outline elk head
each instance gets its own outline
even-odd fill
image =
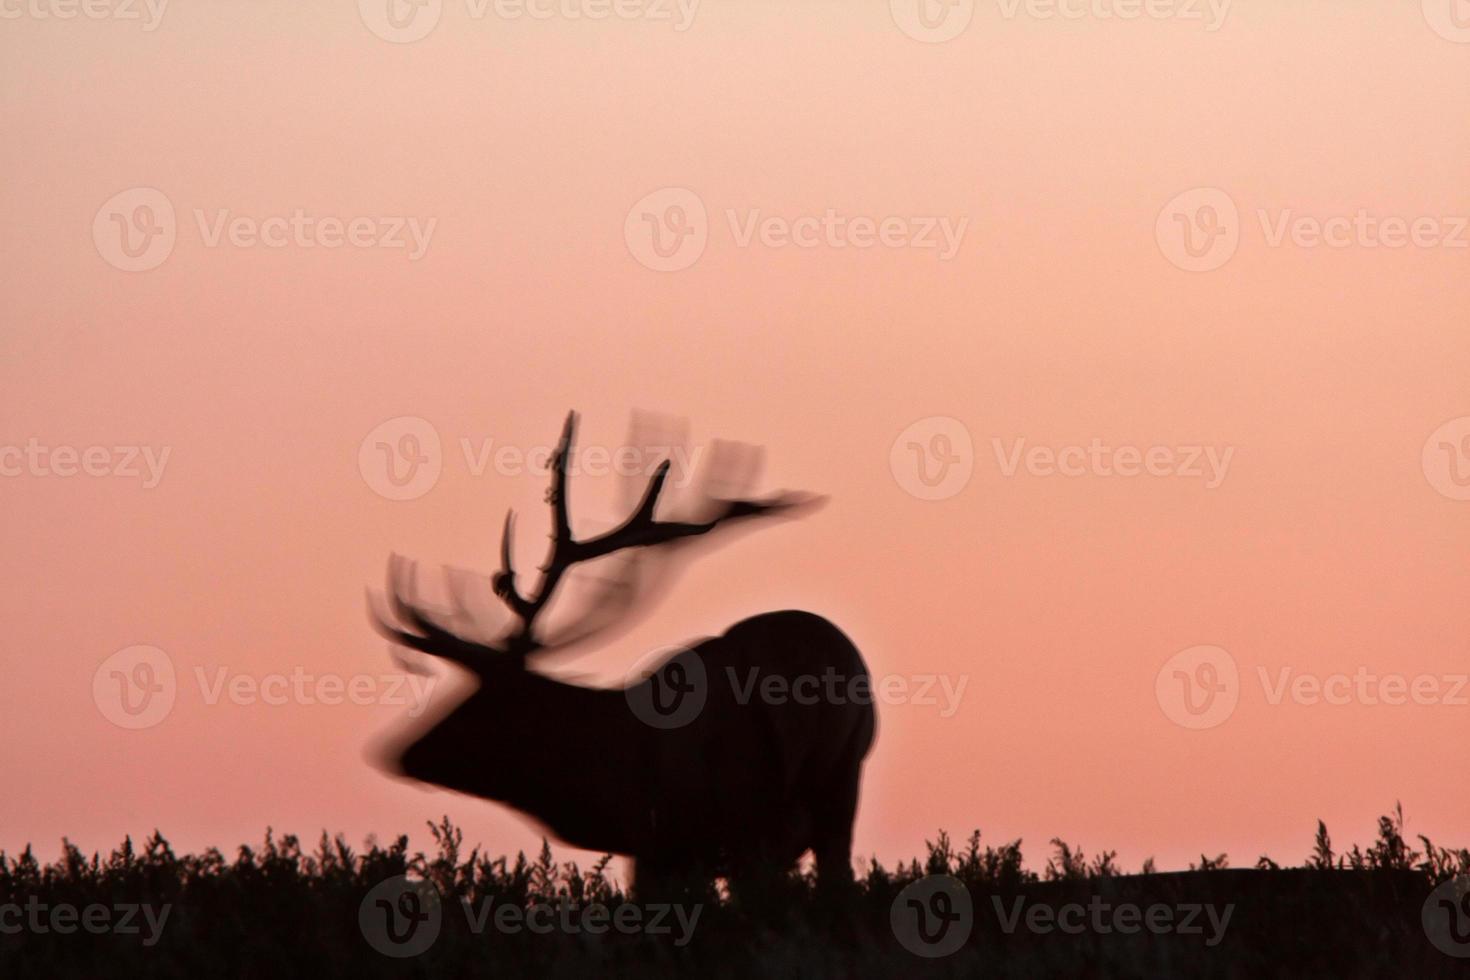
[[[592,614],[555,636],[542,635],[542,615],[568,571],[576,565],[622,551],[668,545],[707,534],[716,528],[747,518],[788,513],[820,499],[811,495],[787,493],[760,499],[711,499],[707,514],[699,521],[658,520],[656,512],[671,463],[666,459],[654,471],[633,513],[611,530],[581,540],[573,534],[569,515],[567,470],[574,443],[577,414],[568,415],[550,463],[551,546],[534,588],[524,589],[512,561],[515,512],[506,514],[501,541],[501,567],[490,580],[490,589],[510,613],[510,625],[493,640],[468,639],[461,625],[471,617],[459,581],[449,578],[454,624],[447,625],[420,605],[416,597],[414,564],[394,555],[390,560],[386,601],[370,596],[373,623],[380,633],[394,643],[461,666],[475,675],[476,689],[461,703],[382,760],[387,769],[417,780],[508,803],[531,812],[569,808],[569,801],[545,799],[559,790],[537,770],[565,761],[547,757],[547,741],[540,739],[535,752],[505,752],[505,740],[559,723],[543,715],[549,703],[583,730],[604,735],[608,752],[634,751],[635,734],[623,731],[626,718],[621,696],[605,697],[613,692],[564,684],[528,668],[535,656],[581,642],[627,612],[635,592],[628,581],[608,586]]]

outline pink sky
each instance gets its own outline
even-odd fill
[[[1202,20],[1049,16],[993,1],[943,44],[907,37],[885,4],[702,2],[686,31],[668,22],[484,16],[453,0],[422,40],[397,44],[374,35],[353,5],[171,3],[157,22],[36,16],[36,0],[0,33],[5,290],[0,302],[0,447],[131,446],[170,452],[160,477],[57,475],[25,461],[0,480],[5,683],[0,847],[104,847],[159,826],[180,849],[258,841],[268,823],[285,832],[412,833],[446,811],[495,852],[538,845],[538,831],[502,807],[393,783],[364,763],[365,746],[403,720],[404,706],[208,703],[196,676],[391,675],[394,662],[367,626],[362,588],[380,585],[388,553],[489,572],[505,507],[521,511],[522,566],[539,557],[543,478],[473,473],[460,445],[545,446],[569,407],[583,412],[582,445],[617,446],[635,407],[688,417],[695,448],[718,436],[766,445],[765,484],[831,494],[812,519],[743,536],[695,565],[635,632],[559,669],[610,684],[648,650],[788,605],[824,613],[852,635],[875,674],[965,680],[959,705],[884,704],[858,819],[856,854],[907,859],[938,829],[1025,841],[1034,866],[1050,837],[1176,868],[1202,853],[1301,860],[1320,816],[1340,843],[1371,837],[1374,818],[1402,799],[1413,832],[1464,845],[1470,791],[1463,774],[1470,690],[1451,691],[1470,666],[1470,510],[1436,456],[1440,426],[1470,414],[1464,101],[1470,54],[1433,6],[1239,1],[1214,31]],[[1107,445],[1231,450],[1217,487],[1202,477],[1006,474],[1015,443],[1059,449]],[[142,643],[163,649],[179,671],[175,706],[152,728],[120,729],[93,700],[93,673],[114,652]],[[303,215],[370,219],[371,238],[405,217],[432,228],[424,249],[210,242],[221,211],[256,222]],[[1238,705],[1219,725],[1195,731],[1172,722],[1154,687],[1166,660],[1202,643],[1226,649],[1239,669]],[[829,211],[916,234],[927,217],[965,225],[953,256],[911,245],[782,247],[742,233],[752,219],[822,217]],[[385,419],[425,418],[442,440],[439,480],[414,500],[385,500],[359,466],[359,445]],[[685,268],[656,272],[624,230],[635,202],[662,188],[684,188],[705,208],[705,250]],[[125,272],[93,227],[113,195],[138,187],[158,190],[175,210],[174,249],[147,271]],[[945,499],[923,500],[889,452],[909,425],[937,416],[957,419],[971,440],[969,481]],[[1209,272],[1180,269],[1165,204],[1193,188],[1219,188],[1236,208],[1234,254]],[[1284,668],[1294,675],[1434,676],[1446,697],[1428,704],[1270,700]],[[1359,229],[1342,248],[1272,236],[1295,219],[1356,219],[1420,221],[1424,242],[1390,249]],[[616,516],[617,480],[589,475],[574,484],[585,526]]]

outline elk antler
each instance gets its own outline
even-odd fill
[[[704,534],[722,524],[744,518],[784,512],[814,503],[821,498],[809,494],[785,493],[758,500],[721,500],[710,518],[701,522],[658,521],[654,513],[671,464],[666,459],[657,467],[634,513],[616,528],[582,541],[574,538],[570,525],[567,494],[567,467],[573,444],[578,414],[570,411],[551,462],[551,486],[546,497],[552,508],[552,544],[535,590],[528,594],[520,592],[512,560],[514,511],[507,512],[501,540],[501,569],[492,577],[492,589],[514,615],[516,622],[501,638],[489,643],[465,639],[461,634],[434,621],[416,602],[415,565],[395,555],[390,558],[388,580],[388,608],[396,625],[382,614],[377,601],[371,603],[375,628],[392,642],[475,669],[488,656],[509,654],[522,657],[545,647],[535,631],[537,618],[548,603],[565,573],[575,564],[627,549],[641,548]],[[468,616],[462,597],[451,587],[457,619]]]

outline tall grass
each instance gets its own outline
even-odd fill
[[[14,856],[0,851],[0,905],[168,905],[172,913],[158,943],[145,947],[137,936],[23,931],[0,935],[0,976],[406,976],[628,974],[883,976],[890,972],[965,970],[983,962],[996,975],[1020,975],[1040,962],[1052,969],[1085,952],[1089,963],[1113,963],[1096,936],[1064,946],[1051,939],[991,935],[979,930],[964,954],[934,962],[917,960],[898,946],[888,920],[899,891],[923,875],[948,874],[962,882],[979,908],[995,895],[1186,895],[1190,889],[1223,900],[1264,903],[1286,893],[1273,914],[1306,918],[1284,926],[1341,948],[1347,957],[1370,931],[1382,945],[1384,918],[1404,917],[1403,942],[1413,941],[1418,906],[1432,885],[1470,872],[1470,849],[1440,847],[1421,835],[1413,847],[1405,837],[1402,808],[1380,818],[1374,842],[1339,853],[1322,822],[1301,866],[1291,869],[1263,856],[1252,871],[1229,871],[1227,855],[1202,856],[1190,875],[1154,875],[1152,859],[1138,876],[1125,873],[1110,850],[1092,856],[1056,838],[1038,871],[1025,866],[1020,840],[984,846],[977,830],[959,847],[943,831],[925,845],[925,855],[889,869],[873,858],[851,888],[836,897],[819,894],[812,871],[792,871],[758,909],[714,886],[699,900],[703,907],[694,940],[679,948],[661,936],[474,932],[459,915],[446,915],[443,934],[430,951],[410,961],[391,960],[370,949],[358,927],[358,909],[370,888],[398,874],[429,880],[452,909],[461,904],[615,906],[631,898],[609,871],[610,855],[587,867],[555,860],[547,843],[537,855],[495,856],[464,846],[463,831],[446,818],[428,825],[430,849],[412,850],[406,834],[385,845],[369,837],[360,850],[325,832],[309,850],[296,836],[267,832],[259,847],[240,846],[231,858],[215,848],[179,856],[158,831],[137,846],[129,837],[109,854],[85,854],[67,840],[55,861],[39,861],[30,845]],[[1244,915],[1238,945],[1192,968],[1227,975],[1291,960],[1291,949],[1257,950],[1252,944],[1276,935],[1263,907],[1261,924]],[[1122,972],[1154,972],[1153,949],[1134,945],[1116,964]],[[1165,942],[1156,949],[1172,965],[1183,955]],[[1352,895],[1347,905],[1323,904],[1323,896]]]

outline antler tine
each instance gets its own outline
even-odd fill
[[[497,653],[495,648],[466,640],[433,622],[417,605],[415,564],[397,555],[391,555],[389,565],[386,599],[393,619],[413,628],[414,632],[399,627],[382,614],[375,597],[370,595],[370,609],[374,626],[381,635],[395,643],[476,669],[483,657]],[[406,597],[402,581],[405,566],[407,570]]]
[[[574,441],[578,414],[572,410],[568,415],[551,462],[551,484],[546,497],[552,508],[552,544],[546,563],[540,569],[542,576],[533,598],[527,598],[517,588],[512,556],[514,512],[508,512],[503,530],[501,556],[502,568],[491,583],[495,592],[520,620],[521,626],[509,635],[506,642],[511,652],[525,654],[541,645],[534,636],[534,621],[550,599],[565,570],[577,560],[573,555],[576,545],[571,532],[568,501],[567,467]]]
[[[705,522],[656,521],[653,516],[670,464],[666,459],[656,471],[638,508],[632,516],[620,526],[599,536],[577,544],[577,559],[584,560],[623,549],[664,543],[681,538],[702,535],[724,522],[806,506],[821,501],[820,496],[788,493],[757,500],[736,499],[724,501],[724,509]]]

